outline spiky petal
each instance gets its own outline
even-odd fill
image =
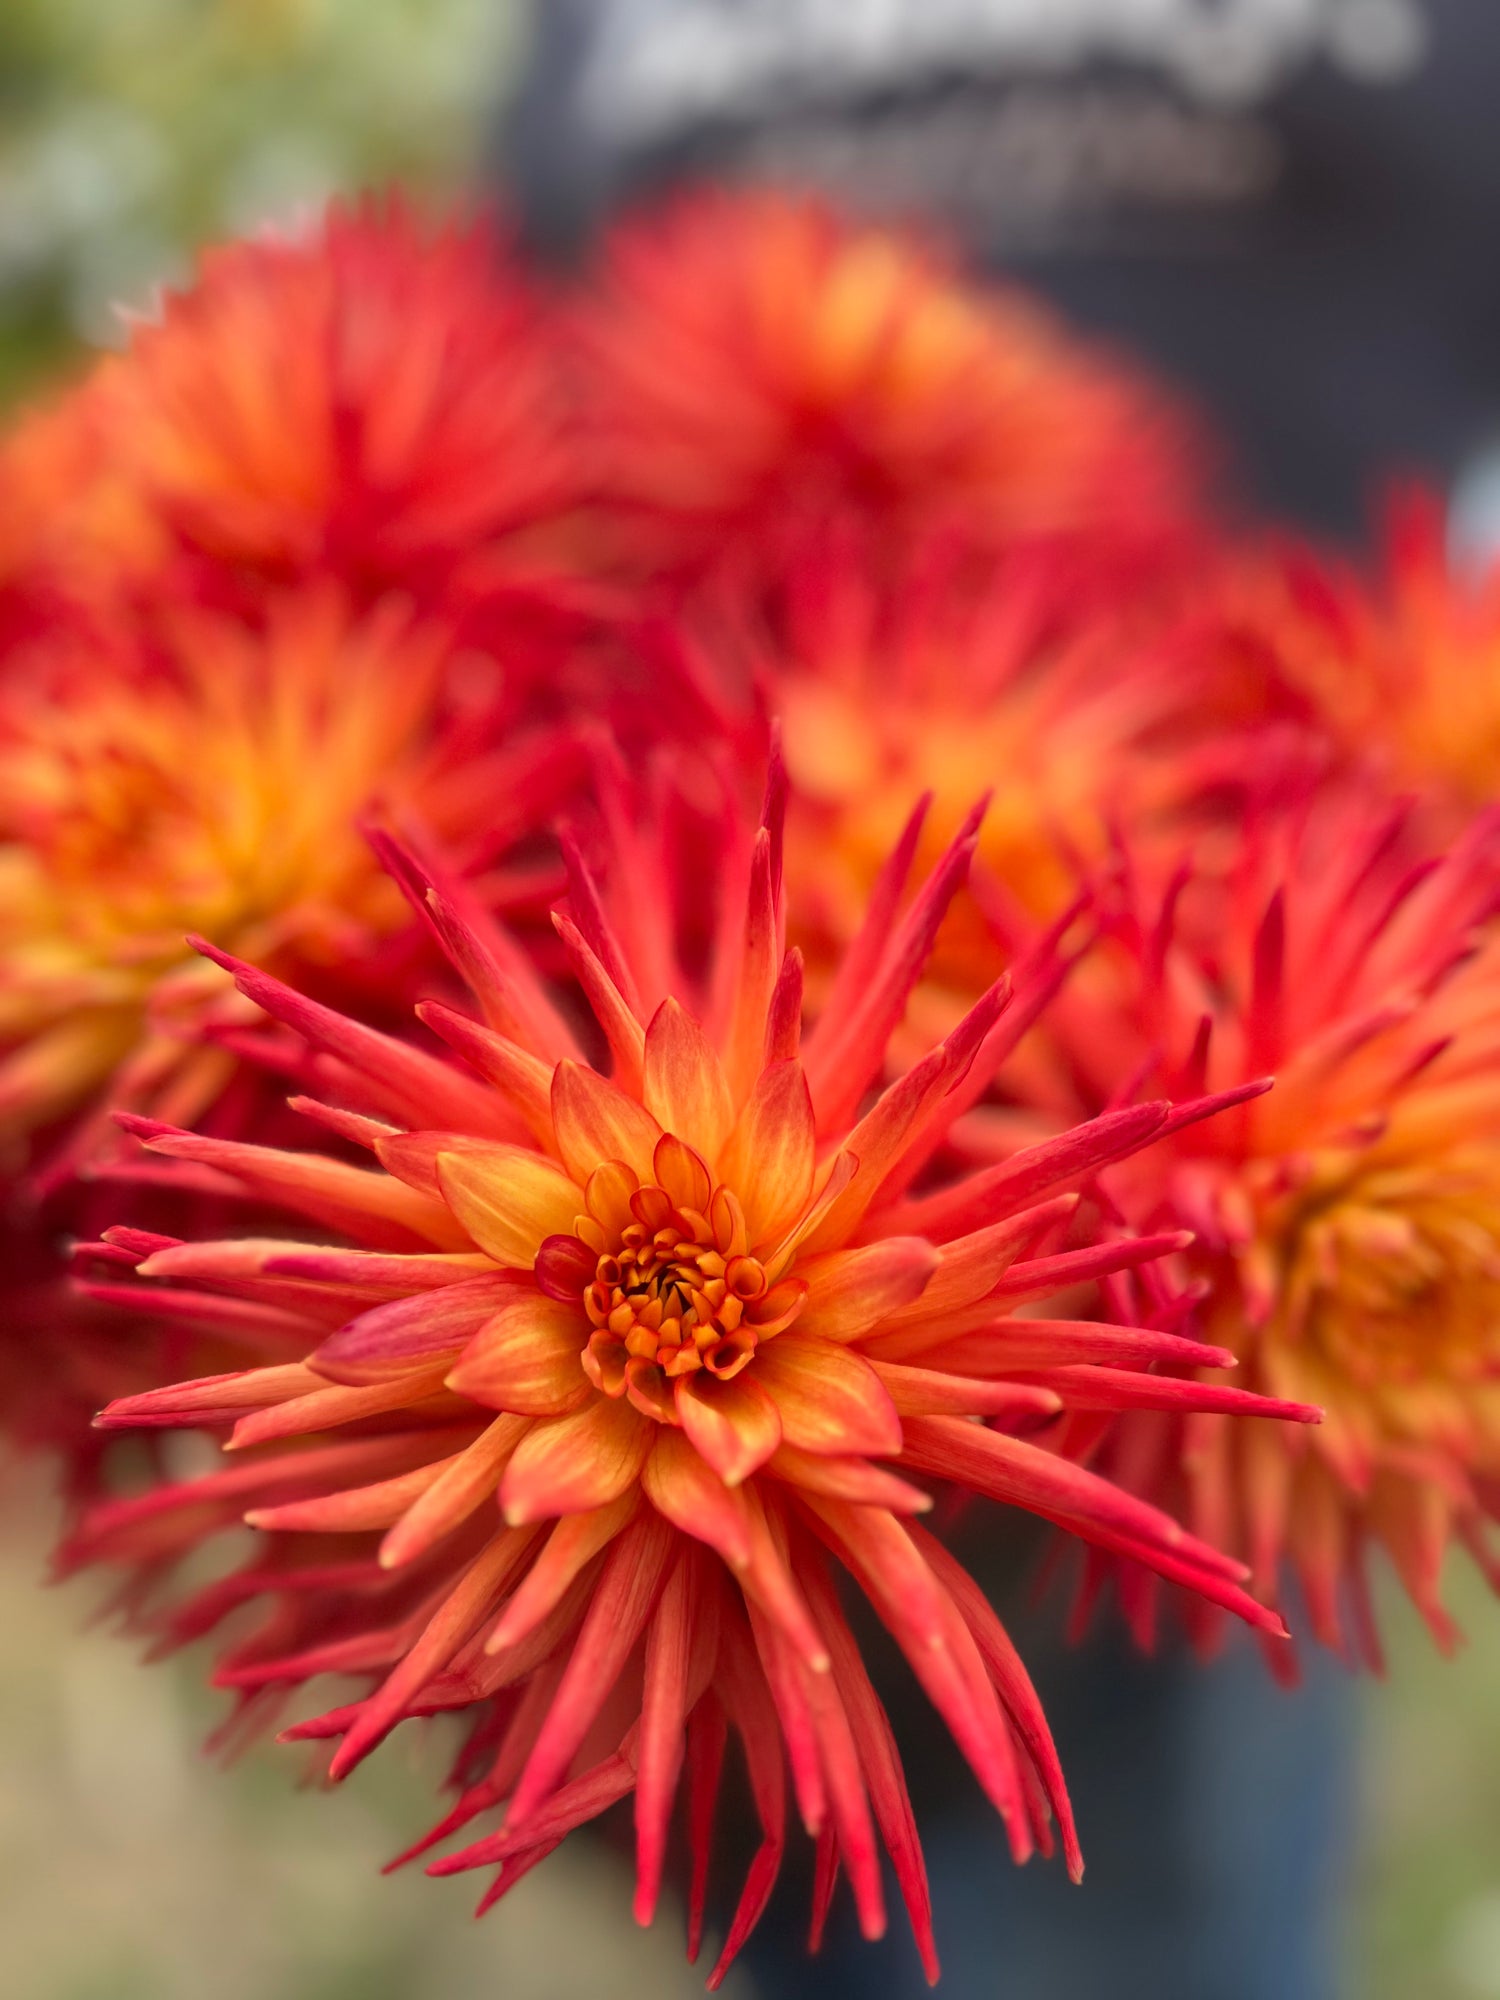
[[[1382,1546],[1441,1644],[1453,1637],[1438,1591],[1445,1550],[1457,1539],[1495,1576],[1484,1535],[1500,1500],[1500,962],[1491,933],[1500,882],[1500,825],[1491,814],[1441,857],[1424,854],[1407,815],[1356,791],[1333,791],[1297,810],[1252,818],[1227,876],[1176,877],[1162,897],[1132,866],[1122,871],[1108,974],[1070,994],[1054,1018],[1087,1101],[1110,1101],[1143,1074],[1168,1092],[1246,1086],[1238,1109],[1173,1130],[1105,1177],[1124,1212],[1138,1222],[1186,1224],[1197,1240],[1175,1276],[1144,1274],[1136,1305],[1150,1324],[1175,1325],[1235,1354],[1248,1386],[1322,1404],[1327,1422],[1311,1435],[1237,1426],[1208,1413],[1135,1415],[1117,1429],[1102,1462],[1124,1483],[1184,1511],[1200,1533],[1241,1555],[1268,1597],[1290,1570],[1318,1640],[1378,1662],[1366,1571],[1368,1549]],[[1126,1586],[1134,1620],[1149,1633],[1155,1589],[1137,1579]],[[1205,1641],[1217,1623],[1200,1605],[1184,1607]],[[1252,1080],[1274,1069],[1275,1090],[1257,1091]]]
[[[1083,1275],[1090,1249],[1057,1249],[1077,1202],[992,1186],[982,1222],[928,1238],[906,1227],[905,1179],[1007,1050],[1006,987],[998,987],[905,1077],[886,1078],[880,1049],[920,969],[921,950],[891,949],[801,1058],[782,1018],[781,785],[773,781],[762,827],[736,841],[749,889],[704,975],[675,966],[676,993],[637,1007],[660,956],[635,957],[613,915],[678,906],[683,888],[637,865],[577,897],[563,922],[616,1057],[612,1076],[591,1064],[518,956],[500,962],[434,882],[422,898],[495,1026],[449,1036],[472,1054],[503,1119],[435,1132],[394,1102],[386,1055],[352,1030],[338,1039],[343,1100],[377,1105],[369,1165],[220,1143],[141,1123],[147,1149],[279,1200],[313,1229],[337,1220],[339,1243],[248,1239],[141,1248],[140,1276],[305,1319],[304,1349],[278,1366],[178,1384],[110,1406],[103,1425],[206,1429],[230,1454],[223,1472],[95,1512],[65,1557],[165,1562],[243,1514],[272,1538],[239,1587],[190,1596],[162,1614],[164,1639],[202,1629],[229,1603],[263,1597],[266,1615],[221,1654],[217,1678],[249,1701],[333,1669],[369,1678],[371,1691],[289,1734],[337,1741],[330,1772],[341,1777],[406,1717],[458,1709],[472,1726],[441,1838],[489,1815],[491,1827],[434,1869],[497,1868],[492,1901],[575,1826],[634,1789],[643,1919],[654,1906],[675,1794],[686,1773],[694,1839],[703,1848],[726,1726],[742,1741],[763,1836],[715,1980],[759,1916],[783,1851],[787,1776],[799,1818],[846,1875],[866,1935],[885,1926],[879,1845],[887,1846],[927,1964],[935,1971],[925,1879],[894,1744],[831,1581],[841,1567],[864,1589],[1006,1822],[1018,1857],[1032,1851],[1034,1799],[1051,1801],[1075,1873],[1078,1856],[1057,1762],[1024,1671],[982,1597],[914,1524],[935,1478],[1023,1507],[1205,1593],[1270,1633],[1281,1623],[1238,1587],[1239,1568],[1146,1504],[1058,1454],[1039,1427],[1098,1407],[1101,1377],[1149,1387],[1157,1355],[1221,1358],[1166,1334],[1009,1316],[1011,1304]],[[325,1048],[339,1031],[293,991],[230,961],[236,980],[290,1030]],[[1130,1143],[1117,1120],[1080,1134],[1052,1182],[1074,1180]],[[1138,1264],[1183,1241],[1104,1245],[1102,1269]],[[1309,1417],[1313,1411],[1243,1397],[1248,1414]],[[937,872],[939,906],[956,889],[962,866]],[[391,856],[415,892],[421,866],[394,847]]]

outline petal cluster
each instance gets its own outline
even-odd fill
[[[0,1133],[12,1169],[25,1163],[25,1139],[89,1108],[100,1096],[190,1119],[219,1093],[233,1066],[229,1049],[192,1036],[228,988],[186,950],[184,933],[202,929],[278,964],[304,966],[348,992],[380,975],[381,948],[405,923],[404,904],[373,858],[361,822],[375,812],[407,816],[452,839],[459,859],[482,855],[530,828],[529,807],[568,781],[568,759],[549,731],[506,732],[511,708],[499,691],[465,693],[453,634],[391,601],[362,613],[333,585],[268,598],[258,627],[200,607],[105,634],[82,627],[55,631],[0,694]],[[510,823],[490,805],[497,786],[520,806]],[[219,1009],[222,1026],[232,1030],[243,1008]]]
[[[1310,1408],[1151,1374],[1159,1360],[1223,1365],[1228,1355],[1176,1335],[1016,1310],[1180,1248],[1183,1236],[1077,1238],[1078,1184],[1161,1128],[1165,1106],[1096,1125],[935,1197],[909,1192],[1013,1042],[1004,981],[903,1076],[883,1082],[884,1048],[975,841],[969,828],[900,918],[876,907],[806,1043],[801,1039],[800,958],[783,946],[780,779],[774,771],[765,818],[749,842],[741,916],[704,972],[646,1011],[638,966],[581,861],[556,926],[609,1058],[607,1075],[510,946],[388,842],[390,860],[474,989],[479,1018],[431,1002],[419,1011],[464,1066],[359,1027],[249,967],[223,958],[244,992],[318,1054],[336,1094],[308,1112],[372,1162],[221,1141],[134,1119],[148,1150],[285,1204],[334,1240],[244,1238],[179,1243],[116,1231],[105,1245],[152,1279],[259,1314],[274,1361],[125,1399],[104,1413],[107,1427],[200,1428],[221,1435],[233,1469],[97,1509],[76,1532],[69,1557],[160,1562],[243,1516],[270,1539],[239,1576],[146,1616],[169,1639],[202,1630],[232,1604],[264,1600],[264,1621],[222,1654],[217,1678],[253,1702],[336,1669],[371,1677],[371,1692],[289,1733],[338,1740],[329,1770],[341,1777],[405,1717],[459,1708],[472,1723],[443,1837],[487,1813],[500,1823],[436,1867],[498,1866],[492,1899],[581,1821],[634,1791],[641,1917],[654,1908],[680,1769],[696,1765],[695,1839],[710,1817],[726,1727],[740,1737],[764,1834],[718,1968],[728,1963],[764,1904],[784,1844],[783,1752],[800,1818],[848,1875],[866,1934],[885,1924],[878,1842],[890,1851],[924,1956],[935,1970],[925,1880],[895,1748],[832,1584],[839,1567],[866,1593],[1004,1818],[1017,1856],[1051,1845],[1054,1814],[1075,1870],[1077,1849],[1052,1743],[1017,1655],[976,1588],[919,1525],[934,1479],[1028,1510],[1278,1633],[1281,1622],[1242,1591],[1240,1566],[1051,1448],[1049,1428],[1133,1401],[1308,1420]],[[625,905],[671,906],[672,885],[636,872],[616,886]]]
[[[618,229],[604,252],[598,298],[580,325],[583,418],[590,459],[624,545],[661,573],[733,568],[749,549],[764,574],[830,520],[852,511],[887,548],[924,529],[947,528],[990,556],[1020,540],[1087,532],[1108,543],[1186,520],[1201,497],[1200,451],[1190,422],[1160,389],[1065,333],[1035,301],[968,281],[932,242],[844,219],[811,197],[703,190]]]
[[[1061,1010],[1068,1065],[1087,1098],[1130,1090],[1132,1074],[1175,1092],[1225,1089],[1274,1071],[1275,1090],[1162,1144],[1110,1174],[1111,1192],[1133,1219],[1194,1230],[1177,1303],[1205,1338],[1235,1353],[1247,1384],[1324,1406],[1326,1423],[1296,1441],[1198,1418],[1121,1431],[1104,1460],[1117,1478],[1184,1510],[1200,1532],[1243,1554],[1268,1595],[1290,1570],[1320,1640],[1379,1661],[1367,1576],[1368,1549],[1382,1546],[1439,1639],[1453,1638],[1438,1592],[1445,1550],[1456,1537],[1495,1575],[1484,1535],[1500,1501],[1500,1344],[1500,964],[1492,932],[1500,881],[1500,830],[1490,814],[1444,856],[1424,855],[1406,812],[1357,791],[1331,792],[1299,815],[1271,814],[1248,825],[1226,882],[1177,878],[1154,890],[1128,869],[1122,875],[1109,970]],[[1154,1592],[1135,1582],[1135,1616],[1149,1630]],[[1215,1622],[1190,1611],[1206,1637]],[[1164,1311],[1171,1284],[1151,1304]]]

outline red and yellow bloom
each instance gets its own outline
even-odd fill
[[[1200,453],[1190,425],[1159,389],[1066,333],[1033,301],[967,281],[931,243],[839,216],[819,201],[770,192],[703,191],[617,229],[605,248],[600,290],[580,319],[585,436],[596,482],[628,549],[665,572],[752,567],[765,576],[829,522],[849,513],[872,527],[885,550],[939,528],[988,556],[1024,540],[1087,533],[1108,544],[1184,523],[1201,494]]]
[[[101,366],[99,384],[115,473],[124,475],[171,537],[178,563],[174,586],[211,595],[330,575],[361,597],[398,589],[429,603],[507,549],[519,564],[534,535],[550,530],[572,501],[559,386],[533,294],[494,229],[477,222],[428,230],[397,200],[333,208],[304,236],[265,236],[207,252],[194,285],[165,299],[158,320],[135,325],[127,352]]]
[[[1320,1641],[1379,1660],[1366,1576],[1368,1549],[1382,1546],[1440,1642],[1453,1636],[1438,1593],[1445,1552],[1455,1538],[1500,1582],[1486,1533],[1500,1506],[1500,959],[1491,933],[1500,880],[1496,822],[1483,821],[1440,860],[1412,845],[1409,815],[1336,791],[1296,812],[1253,818],[1226,882],[1175,876],[1159,899],[1135,882],[1121,903],[1111,979],[1082,984],[1059,1012],[1069,1072],[1088,1102],[1116,1101],[1143,1077],[1174,1093],[1226,1087],[1274,1071],[1275,1090],[1177,1136],[1111,1172],[1111,1191],[1137,1224],[1192,1228],[1185,1293],[1153,1281],[1146,1304],[1236,1354],[1244,1380],[1272,1394],[1316,1400],[1327,1419],[1313,1435],[1229,1427],[1210,1416],[1133,1420],[1118,1430],[1103,1461],[1122,1482],[1183,1510],[1198,1532],[1244,1556],[1269,1601],[1289,1569]],[[1144,1630],[1150,1627],[1156,1590],[1139,1576],[1126,1587]],[[1216,1622],[1193,1605],[1187,1612],[1207,1637]]]
[[[269,598],[258,630],[218,613],[188,609],[115,632],[55,631],[0,688],[0,1137],[11,1170],[23,1163],[28,1136],[87,1107],[107,1091],[114,1103],[196,1117],[233,1067],[225,1045],[193,1040],[207,1004],[230,989],[185,948],[185,932],[206,928],[239,947],[349,990],[370,978],[383,945],[406,922],[402,902],[371,854],[360,821],[375,810],[413,819],[453,841],[460,858],[480,861],[547,815],[571,767],[550,734],[510,730],[512,707],[499,682],[465,659],[443,626],[415,619],[394,602],[360,614],[334,585]]]
[[[240,989],[306,1043],[331,1101],[304,1106],[337,1140],[374,1158],[270,1151],[131,1121],[151,1151],[286,1205],[339,1242],[249,1238],[190,1244],[118,1230],[105,1247],[211,1320],[215,1296],[276,1355],[269,1365],[134,1396],[104,1413],[108,1427],[194,1427],[225,1435],[230,1468],[95,1510],[67,1559],[112,1558],[160,1572],[207,1533],[246,1517],[270,1537],[245,1570],[144,1616],[168,1641],[201,1632],[247,1598],[264,1601],[264,1622],[223,1654],[217,1677],[254,1705],[331,1670],[371,1676],[372,1692],[289,1734],[341,1740],[330,1769],[342,1776],[404,1717],[460,1709],[473,1725],[454,1808],[419,1850],[494,1811],[501,1825],[435,1868],[497,1867],[492,1901],[580,1822],[634,1792],[640,1918],[654,1909],[678,1777],[690,1771],[694,1940],[702,1923],[709,1829],[727,1728],[741,1739],[763,1834],[715,1978],[762,1911],[782,1855],[787,1768],[799,1816],[822,1844],[825,1893],[844,1867],[867,1935],[885,1924],[878,1843],[888,1848],[929,1970],[935,1971],[925,1876],[893,1739],[837,1600],[830,1558],[864,1589],[1004,1817],[1017,1855],[1050,1845],[1049,1806],[1073,1871],[1080,1865],[1065,1793],[1041,1709],[1009,1640],[974,1585],[920,1524],[927,1477],[1030,1510],[1276,1631],[1280,1621],[1240,1591],[1238,1566],[1031,1435],[1064,1415],[1140,1404],[1307,1418],[1312,1411],[1149,1373],[1162,1360],[1211,1365],[1228,1358],[1176,1334],[1015,1312],[1063,1288],[1149,1264],[1183,1237],[1071,1241],[1079,1182],[1175,1122],[1160,1104],[1103,1119],[994,1172],[912,1194],[1014,1039],[1003,981],[903,1076],[884,1082],[884,1049],[975,846],[968,823],[898,921],[899,856],[805,1041],[799,954],[784,950],[779,777],[758,830],[727,844],[747,885],[698,977],[674,960],[672,921],[693,880],[649,865],[661,820],[640,837],[617,815],[609,904],[576,851],[558,932],[593,1020],[580,1032],[507,941],[387,842],[392,864],[474,990],[482,1019],[433,1003],[418,1010],[465,1067],[357,1025],[230,959]]]

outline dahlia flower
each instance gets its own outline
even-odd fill
[[[1174,818],[1198,768],[1185,716],[1202,680],[1163,662],[1154,639],[1168,608],[1162,592],[1102,593],[1071,630],[1060,628],[1053,568],[1046,558],[1009,564],[998,581],[980,587],[957,576],[942,551],[930,550],[891,580],[842,562],[810,563],[783,597],[784,640],[756,661],[758,676],[779,716],[792,789],[787,861],[801,919],[840,946],[852,938],[884,859],[903,833],[913,796],[931,795],[916,858],[928,865],[954,835],[975,795],[990,790],[971,882],[974,897],[949,918],[933,969],[972,994],[993,978],[999,936],[1054,917],[1076,897],[1080,870],[1103,859],[1116,817],[1138,829]]]
[[[1081,1863],[1055,1750],[1025,1668],[978,1589],[921,1523],[932,1479],[1032,1511],[1100,1547],[1129,1555],[1272,1632],[1281,1622],[1240,1590],[1238,1565],[1030,1435],[1068,1412],[1146,1405],[1311,1418],[1306,1408],[1154,1375],[1152,1364],[1228,1361],[1179,1335],[1016,1310],[1183,1246],[1183,1235],[1066,1241],[1080,1180],[1208,1106],[1148,1107],[1101,1119],[989,1175],[908,1194],[1014,1039],[1003,981],[908,1072],[881,1088],[884,1048],[975,844],[968,824],[898,921],[906,855],[897,856],[813,1030],[802,1040],[800,958],[783,946],[779,775],[758,831],[717,849],[745,889],[724,900],[700,978],[676,960],[668,914],[694,893],[652,831],[618,820],[608,898],[575,851],[557,929],[592,1019],[575,1018],[392,840],[384,851],[476,995],[480,1019],[434,1002],[417,1010],[464,1066],[357,1024],[205,945],[254,1002],[316,1055],[332,1102],[301,1100],[336,1150],[293,1152],[204,1138],[145,1118],[125,1122],[164,1162],[290,1209],[299,1233],[193,1242],[115,1230],[99,1253],[136,1266],[174,1312],[209,1325],[220,1311],[267,1343],[268,1365],[164,1387],[110,1406],[105,1427],[208,1430],[231,1456],[224,1469],[97,1508],[63,1557],[134,1565],[133,1617],[168,1646],[257,1601],[265,1617],[223,1652],[216,1677],[255,1713],[323,1672],[368,1677],[371,1690],[286,1734],[336,1744],[329,1775],[344,1777],[405,1717],[461,1710],[472,1726],[453,1773],[456,1803],[413,1855],[489,1814],[500,1821],[433,1869],[496,1868],[490,1903],[582,1822],[634,1794],[638,1919],[655,1909],[678,1781],[687,1772],[692,1950],[702,1927],[713,1811],[728,1732],[738,1736],[762,1833],[712,1984],[762,1912],[783,1855],[786,1783],[820,1854],[819,1917],[843,1868],[867,1936],[885,1926],[879,1844],[890,1853],[928,1972],[936,1974],[925,1874],[894,1740],[834,1588],[839,1567],[865,1591],[1005,1820],[1016,1856],[1051,1847],[1050,1811],[1075,1876]],[[244,1518],[265,1537],[245,1567],[175,1601],[151,1599],[176,1558]]]
[[[349,988],[377,970],[374,958],[406,921],[403,902],[373,858],[358,821],[376,808],[427,825],[466,861],[480,861],[548,815],[570,767],[554,731],[521,731],[503,741],[511,704],[480,663],[465,660],[441,626],[416,620],[393,601],[361,614],[332,586],[269,597],[257,632],[222,614],[189,609],[105,636],[59,628],[0,687],[0,1141],[8,1170],[23,1164],[27,1137],[109,1095],[113,1102],[193,1117],[216,1095],[235,1064],[228,1042],[192,1040],[210,1000],[232,989],[184,947],[184,932],[206,928],[240,948]],[[220,1023],[233,1030],[239,1004]]]
[[[542,559],[530,544],[558,521],[570,492],[558,393],[533,297],[495,232],[479,222],[426,230],[398,199],[334,207],[307,233],[237,242],[208,251],[193,285],[165,297],[155,318],[133,322],[126,352],[103,361],[85,385],[108,443],[106,473],[166,540],[163,585],[174,592],[253,605],[265,585],[333,575],[359,598],[398,588],[425,601],[453,591],[461,571],[472,594],[499,558],[520,576]],[[87,513],[92,498],[86,482],[75,503]]]
[[[931,243],[839,216],[811,197],[715,190],[695,193],[618,227],[606,244],[598,289],[579,318],[585,434],[594,477],[635,555],[669,570],[734,566],[749,554],[764,572],[829,517],[851,509],[898,542],[915,529],[944,525],[987,555],[1025,538],[1088,532],[1109,543],[1184,521],[1200,495],[1200,452],[1190,426],[1159,390],[1065,331],[1034,301],[965,279]]]
[[[1234,1352],[1246,1383],[1276,1396],[1315,1400],[1327,1413],[1316,1434],[1225,1425],[1212,1415],[1134,1418],[1115,1432],[1099,1462],[1124,1484],[1182,1511],[1198,1532],[1242,1555],[1268,1602],[1290,1570],[1317,1640],[1379,1665],[1366,1556],[1381,1546],[1440,1644],[1454,1637],[1439,1595],[1445,1551],[1456,1538],[1499,1585],[1500,1564],[1485,1538],[1500,1502],[1500,952],[1490,933],[1500,884],[1500,822],[1489,816],[1440,858],[1415,848],[1406,812],[1337,790],[1297,812],[1253,817],[1226,879],[1177,874],[1159,895],[1124,870],[1109,979],[1080,984],[1057,1014],[1070,1080],[1087,1104],[1127,1100],[1140,1078],[1171,1092],[1225,1089],[1267,1070],[1278,1078],[1272,1093],[1172,1136],[1109,1174],[1110,1195],[1137,1226],[1192,1228],[1193,1248],[1146,1282],[1147,1316]],[[1139,1573],[1122,1586],[1143,1638],[1151,1634],[1158,1591]],[[1197,1604],[1183,1608],[1205,1643],[1218,1623]]]
[[[12,676],[26,647],[45,640],[60,619],[72,625],[134,596],[170,559],[169,537],[122,470],[112,446],[102,388],[97,376],[24,417],[0,442],[0,657]]]
[[[1284,539],[1245,552],[1216,571],[1187,644],[1258,690],[1261,711],[1280,712],[1326,738],[1341,762],[1421,795],[1423,825],[1434,842],[1452,838],[1474,811],[1500,798],[1500,570],[1492,564],[1467,570],[1448,553],[1446,512],[1436,497],[1414,488],[1395,493],[1385,511],[1379,554],[1363,568]]]

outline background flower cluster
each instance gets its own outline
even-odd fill
[[[1178,1615],[1205,1650],[1237,1612],[1284,1674],[1308,1640],[1377,1664],[1369,1568],[1385,1558],[1443,1646],[1442,1564],[1455,1544],[1493,1580],[1500,1485],[1500,952],[1495,943],[1500,612],[1489,580],[1451,571],[1435,503],[1399,495],[1378,554],[1356,569],[1238,516],[1211,438],[1165,390],[925,243],[780,195],[699,193],[622,224],[575,282],[543,282],[488,222],[421,222],[394,201],[335,211],[301,235],[228,245],[72,392],[13,432],[0,467],[0,1082],[11,1260],[3,1378],[9,1428],[60,1458],[75,1504],[61,1562],[115,1567],[122,1619],[169,1649],[230,1623],[214,1669],[247,1736],[321,1673],[353,1674],[359,1694],[291,1733],[340,1739],[335,1776],[405,1716],[457,1708],[469,1723],[444,1833],[488,1812],[479,1841],[440,1866],[496,1864],[501,1891],[579,1822],[633,1791],[645,1918],[681,1778],[705,1907],[711,1809],[727,1732],[742,1743],[764,1843],[719,1920],[731,1956],[770,1892],[790,1802],[820,1844],[820,1897],[846,1872],[868,1933],[883,1927],[878,1838],[929,1956],[922,1864],[888,1727],[842,1616],[830,1561],[869,1594],[1002,1815],[1016,1854],[1076,1843],[1046,1724],[1011,1641],[917,1515],[954,1487],[1033,1512],[1082,1544],[1077,1615],[1113,1593],[1143,1646]],[[204,1583],[198,1551],[250,1516],[250,1552]],[[181,1430],[227,1451],[219,1470],[177,1456]]]

